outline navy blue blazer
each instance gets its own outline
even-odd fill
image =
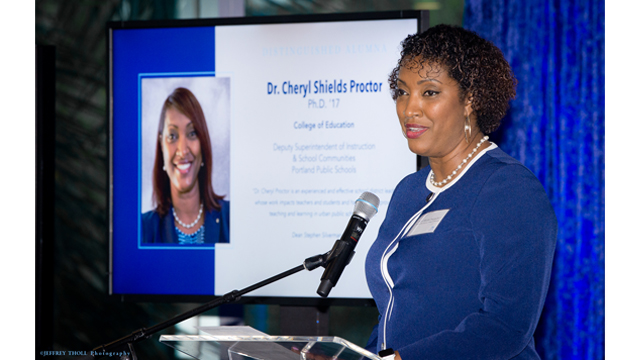
[[[154,210],[146,212],[142,216],[142,244],[178,244],[178,235],[175,226],[175,221],[171,208],[166,216],[162,217]],[[229,243],[229,202],[224,200],[217,200],[221,206],[220,210],[213,210],[205,213],[205,244],[225,243]]]

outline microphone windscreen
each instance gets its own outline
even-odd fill
[[[354,214],[359,216],[363,218],[368,221],[378,212],[378,208],[380,201],[378,197],[374,194],[369,192],[365,192],[356,200],[354,208]]]

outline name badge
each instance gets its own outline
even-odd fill
[[[426,213],[421,216],[416,222],[409,232],[408,232],[407,236],[411,236],[423,234],[428,233],[433,233],[442,220],[446,215],[450,209],[445,209],[443,210],[438,210]]]

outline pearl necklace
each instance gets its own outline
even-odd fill
[[[435,174],[431,171],[430,181],[432,185],[439,187],[445,184],[450,181],[471,158],[476,152],[483,143],[490,137],[484,136],[478,143],[472,151],[452,173],[448,177],[443,180],[439,182],[435,182]]]
[[[179,219],[175,210],[175,208],[172,209],[175,220],[182,226],[187,229],[191,228],[196,225],[201,218],[201,217],[203,210],[203,204],[200,204],[200,208],[198,216],[195,221],[190,224],[186,224],[184,223]]]

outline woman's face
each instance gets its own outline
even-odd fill
[[[464,124],[466,117],[471,111],[471,105],[460,101],[458,82],[450,78],[446,69],[438,64],[425,64],[424,68],[413,63],[408,67],[400,67],[398,75],[396,109],[402,130],[408,140],[409,149],[416,154],[432,158],[444,157],[453,153],[457,146],[467,146],[464,135]]]
[[[200,142],[193,124],[189,118],[171,106],[166,112],[165,115],[164,127],[160,139],[162,148],[165,170],[170,180],[172,192],[185,193],[193,191],[199,191],[198,186],[198,173],[200,170],[202,162],[202,158]]]

